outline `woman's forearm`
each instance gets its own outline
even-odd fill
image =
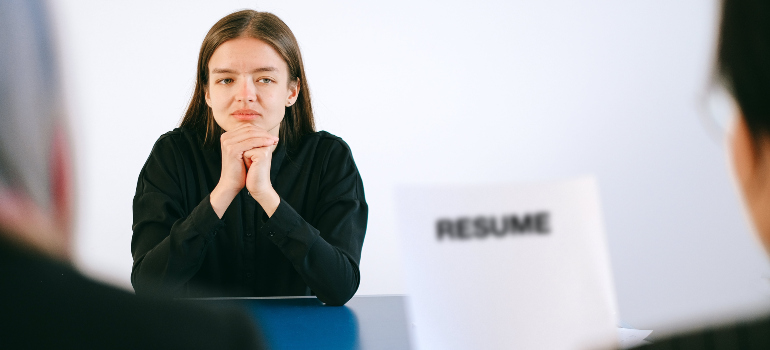
[[[313,245],[304,260],[302,266],[298,267],[306,283],[321,301],[328,305],[336,306],[343,305],[352,298],[359,286],[360,280],[360,275],[358,264],[354,262],[346,255],[319,236],[317,241]]]
[[[337,201],[326,209],[322,215],[323,219],[316,223],[317,228],[306,221],[286,202],[282,201],[272,217],[268,220],[262,228],[273,243],[277,245],[309,287],[321,301],[330,305],[343,305],[357,292],[360,280],[360,274],[358,266],[366,226],[367,208],[365,203],[352,199]]]
[[[175,293],[197,273],[202,263],[206,249],[213,238],[224,225],[217,217],[207,197],[186,217],[180,217],[168,212],[162,212],[163,201],[158,198],[147,199],[153,203],[162,204],[158,207],[142,206],[142,199],[137,203],[144,209],[135,209],[135,216],[139,219],[134,226],[134,237],[132,243],[132,252],[134,256],[134,263],[131,279],[137,294],[143,294],[156,292]]]
[[[219,183],[212,191],[209,196],[211,205],[213,209],[217,216],[221,219],[229,206],[237,195],[239,191],[230,189],[226,189],[222,186]]]

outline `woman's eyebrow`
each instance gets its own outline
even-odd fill
[[[237,73],[235,70],[223,68],[215,68],[210,72],[213,74],[220,74],[224,73],[233,74]]]
[[[265,67],[263,67],[252,70],[251,73],[263,72],[268,71],[277,71],[279,70],[275,67],[269,66]]]
[[[211,74],[237,74],[238,72],[232,69],[224,68],[213,68],[211,72]],[[250,73],[254,73],[270,71],[278,71],[277,67],[268,66],[267,67],[263,67],[257,68],[251,71]]]

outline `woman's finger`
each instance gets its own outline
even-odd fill
[[[244,158],[255,158],[253,157],[261,158],[266,156],[270,153],[272,153],[273,148],[271,143],[270,145],[262,146],[264,147],[253,148],[244,152],[244,155],[243,153]]]
[[[254,138],[250,138],[242,141],[235,145],[234,146],[238,149],[244,152],[252,149],[259,148],[268,147],[272,146],[277,145],[278,141],[277,139]]]
[[[230,157],[240,158],[242,153],[251,149],[273,146],[277,145],[279,139],[271,137],[269,138],[259,137],[254,137],[241,140],[237,142],[234,140],[222,140],[222,147],[223,155],[232,156]]]
[[[263,158],[267,155],[266,153],[270,151],[267,148],[270,146],[264,146],[266,147],[253,148],[244,152],[243,155],[244,162],[247,169],[250,168],[252,162],[258,161]]]
[[[262,138],[273,139],[277,140],[278,138],[270,134],[262,128],[252,125],[247,125],[237,129],[227,132],[222,135],[222,142],[230,142],[237,143],[250,138]]]
[[[249,160],[247,167],[246,186],[250,193],[257,194],[273,189],[270,180],[270,172],[272,157],[272,153],[277,146],[273,145],[271,146],[257,148],[244,152],[244,158]]]

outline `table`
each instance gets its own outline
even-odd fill
[[[405,297],[400,295],[388,296],[355,296],[344,306],[325,306],[315,297],[245,298],[218,298],[196,299],[196,302],[216,304],[220,303],[235,304],[249,311],[259,325],[272,349],[332,349],[336,350],[357,349],[367,350],[374,349],[410,349],[409,325],[405,310]]]

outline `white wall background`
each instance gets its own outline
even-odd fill
[[[708,77],[717,18],[715,1],[633,1],[583,0],[444,2],[405,0],[371,2],[263,1],[87,1],[53,3],[78,156],[80,196],[76,248],[78,266],[89,274],[130,290],[132,201],[138,173],[158,136],[176,126],[191,95],[198,49],[207,30],[222,16],[245,7],[274,12],[292,28],[302,47],[319,127],[344,138],[351,146],[365,184],[371,215],[361,263],[362,281],[358,294],[404,293],[391,191],[395,185],[407,183],[493,183],[559,179],[594,173],[599,181],[622,321],[636,327],[667,331],[675,323],[760,308],[768,299],[768,265],[745,220],[728,171],[724,146],[711,139],[698,118],[698,99]]]

